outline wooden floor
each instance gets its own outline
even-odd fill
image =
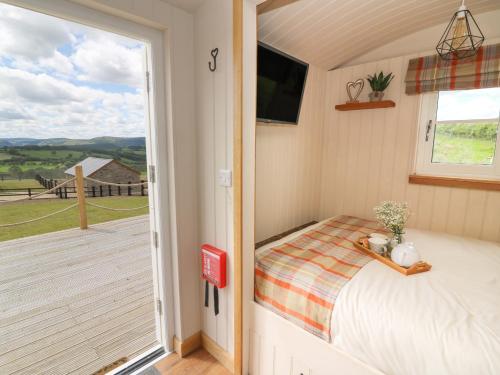
[[[159,362],[155,365],[156,369],[163,375],[179,375],[183,374],[196,375],[230,375],[231,373],[213,357],[203,349],[200,349],[186,357],[181,359],[176,353],[171,354],[167,357]]]
[[[122,357],[131,358],[158,344],[155,335],[152,271],[148,220],[147,215],[95,225],[86,231],[75,229],[10,241],[0,242],[0,374],[89,374]]]

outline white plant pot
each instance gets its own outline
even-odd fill
[[[369,93],[369,98],[371,102],[381,101],[384,96],[384,92],[380,91],[371,91],[373,92]]]

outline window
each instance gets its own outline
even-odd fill
[[[500,138],[499,133],[500,95],[500,87],[474,90],[452,91],[424,94],[421,101],[420,124],[418,136],[416,162],[416,173],[426,175],[488,179],[500,179]]]

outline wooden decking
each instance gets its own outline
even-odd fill
[[[149,242],[149,228],[147,215],[92,226],[87,232],[75,229],[10,241],[0,242],[0,374],[90,374],[104,366],[123,357],[131,358],[158,344],[155,333],[151,256]]]

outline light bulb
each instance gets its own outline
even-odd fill
[[[452,48],[457,49],[461,47],[467,38],[468,32],[466,21],[465,11],[467,8],[462,4],[458,11],[457,18],[456,17],[453,33]]]

